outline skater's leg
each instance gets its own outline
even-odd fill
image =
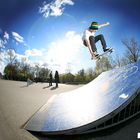
[[[107,47],[106,42],[103,35],[101,34],[95,37],[95,43],[100,40],[104,51],[105,51]]]
[[[95,52],[97,52],[97,49],[95,44],[95,40],[94,36],[90,36],[89,39],[92,51]]]
[[[96,57],[100,54],[97,54],[97,51],[95,43],[94,36],[90,36],[89,38],[89,42],[86,40],[83,41],[83,44],[87,47],[88,47],[89,50],[91,55],[91,59],[93,59],[93,57]],[[90,43],[90,44],[89,45],[89,43]]]

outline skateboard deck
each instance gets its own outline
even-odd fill
[[[113,48],[109,48],[109,50],[107,50],[107,51],[100,54],[96,57],[95,57],[92,59],[99,60],[100,60],[102,56],[106,55],[106,54],[110,53],[110,54],[114,51]]]

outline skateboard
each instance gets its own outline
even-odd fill
[[[113,48],[109,48],[109,50],[107,50],[107,51],[100,54],[96,57],[95,57],[92,59],[99,60],[105,55],[109,53],[110,54],[114,51]]]

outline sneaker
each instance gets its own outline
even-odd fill
[[[95,57],[98,57],[99,55],[100,54],[96,54]]]
[[[93,53],[94,56],[99,55],[96,51],[94,52]]]
[[[99,54],[97,52],[93,52],[92,57],[91,59],[96,58],[98,58]]]
[[[104,52],[108,51],[109,49],[110,51],[110,48],[106,48],[105,50],[104,48]]]

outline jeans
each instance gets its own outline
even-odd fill
[[[97,51],[96,44],[94,44],[100,40],[102,45],[103,50],[105,50],[107,46],[106,43],[106,42],[103,35],[101,34],[99,35],[98,35],[94,37],[95,36],[91,36],[90,35],[89,40],[91,47],[92,51],[95,52]],[[87,46],[86,42],[84,40],[84,45]]]

